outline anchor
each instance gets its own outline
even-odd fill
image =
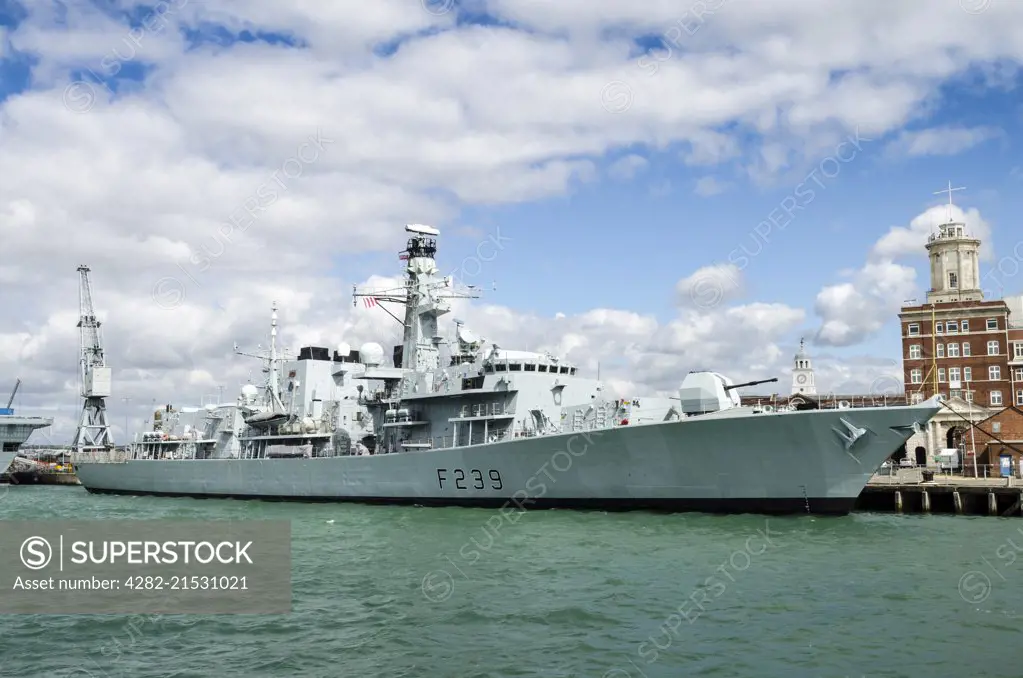
[[[851,449],[859,439],[867,433],[867,429],[858,427],[852,424],[843,417],[838,420],[848,429],[848,434],[833,426],[832,430],[842,438],[845,442],[845,448],[847,451]]]

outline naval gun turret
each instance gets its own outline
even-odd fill
[[[728,378],[716,372],[702,371],[694,371],[687,374],[680,387],[679,392],[681,410],[688,415],[705,414],[738,407],[742,404],[738,392],[739,388],[777,381],[777,378],[735,384]]]

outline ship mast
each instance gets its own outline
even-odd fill
[[[106,398],[111,396],[111,369],[105,365],[99,322],[94,312],[89,266],[81,265],[77,270],[80,274],[80,318],[78,324],[80,331],[80,373],[83,407],[72,447],[75,454],[93,450],[110,450],[113,446],[112,434],[107,420]]]
[[[277,334],[278,306],[276,300],[272,304],[270,342],[269,350],[264,354],[261,346],[256,346],[260,353],[250,353],[239,350],[237,343],[234,344],[234,350],[236,354],[263,360],[266,364],[263,370],[267,375],[264,386],[266,404],[274,411],[283,413],[285,409],[281,400],[279,390],[280,385],[279,380],[278,364],[282,358],[278,357],[276,342]],[[285,360],[287,357],[287,351],[285,351]]]
[[[406,249],[399,257],[406,262],[404,288],[361,292],[353,288],[353,305],[360,297],[367,300],[367,306],[376,306],[381,300],[405,305],[402,346],[402,368],[408,371],[431,371],[440,368],[438,318],[451,311],[450,300],[460,298],[471,299],[480,297],[475,286],[466,286],[462,289],[456,289],[452,276],[440,276],[436,261],[438,229],[420,224],[408,224],[405,229],[410,235]]]

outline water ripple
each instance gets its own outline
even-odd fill
[[[961,599],[956,586],[964,573],[998,561],[994,551],[1015,533],[1018,522],[989,519],[863,514],[842,518],[673,515],[557,511],[528,513],[495,528],[487,522],[495,513],[483,510],[284,504],[232,501],[88,496],[78,488],[18,487],[0,505],[0,519],[74,518],[289,519],[293,536],[293,612],[289,615],[170,617],[133,640],[125,636],[127,616],[5,616],[0,623],[3,675],[67,677],[74,667],[82,678],[235,676],[496,677],[528,676],[612,678],[678,676],[820,676],[999,675],[1016,660],[1023,593],[1018,573],[1006,564],[987,599],[971,604]],[[454,583],[449,597],[435,602],[423,596],[423,576],[443,569]],[[119,657],[102,651],[116,639],[123,644]]]

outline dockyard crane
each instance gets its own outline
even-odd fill
[[[80,319],[78,323],[80,330],[80,374],[83,402],[83,408],[72,448],[76,454],[92,450],[109,450],[113,448],[113,439],[107,418],[106,399],[111,396],[111,368],[106,366],[100,331],[100,323],[96,317],[93,306],[89,267],[82,265],[77,268],[80,275]]]
[[[13,390],[7,403],[6,409],[10,409],[14,401],[17,392],[20,386],[21,382],[20,378],[18,378],[15,385]]]

